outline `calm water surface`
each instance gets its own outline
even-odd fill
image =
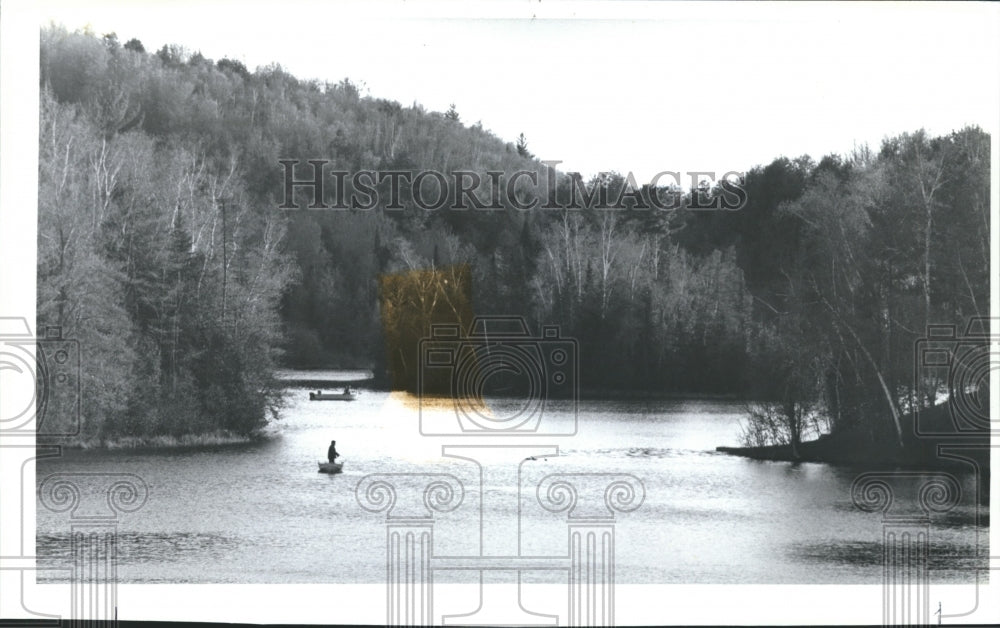
[[[355,402],[309,402],[307,389],[290,389],[289,404],[268,441],[206,449],[75,451],[37,462],[38,483],[54,472],[128,472],[142,477],[150,489],[147,502],[140,510],[123,516],[119,525],[119,581],[142,583],[233,583],[382,582],[385,574],[385,518],[359,508],[354,488],[367,473],[453,473],[467,489],[461,506],[437,518],[434,541],[435,555],[499,554],[518,551],[518,506],[521,510],[520,543],[522,555],[566,555],[565,515],[544,511],[535,500],[535,486],[544,474],[564,472],[627,473],[642,479],[646,499],[636,511],[616,515],[616,580],[621,583],[876,583],[882,582],[881,515],[859,511],[851,503],[850,486],[860,471],[821,464],[758,462],[716,453],[715,446],[737,444],[740,403],[699,401],[584,401],[578,406],[579,433],[568,437],[470,439],[420,436],[415,398],[363,390]],[[972,567],[986,564],[987,507],[975,505],[973,478],[963,477],[963,501],[950,512],[932,520],[930,564],[935,581],[972,581]],[[485,499],[479,493],[479,467],[468,460],[442,456],[443,444],[558,445],[560,455],[523,463],[524,450],[504,449],[486,464]],[[52,513],[40,504],[37,509],[39,566],[56,569],[68,566],[69,521],[66,513]],[[345,464],[343,475],[329,476],[316,473],[330,440],[336,439]],[[544,420],[570,425],[574,414],[566,403],[545,409]],[[917,502],[911,486],[899,485],[896,505],[906,511]],[[467,581],[470,573],[442,572],[436,580]],[[42,571],[39,580],[66,579],[66,571]],[[510,402],[496,401],[491,404],[500,414]]]

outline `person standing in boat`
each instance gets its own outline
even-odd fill
[[[330,463],[334,463],[336,458],[339,457],[339,453],[336,450],[336,441],[332,440],[330,445],[328,449],[328,460]]]

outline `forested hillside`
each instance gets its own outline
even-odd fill
[[[863,424],[873,435],[898,436],[900,415],[915,403],[930,404],[938,382],[913,383],[913,345],[929,323],[956,323],[988,311],[989,137],[977,127],[934,138],[919,131],[843,157],[780,159],[746,173],[747,206],[734,212],[690,209],[691,194],[673,188],[682,209],[425,211],[406,198],[403,210],[279,210],[284,198],[282,159],[325,159],[337,170],[542,171],[523,140],[498,138],[454,109],[444,114],[364,95],[347,79],[332,84],[298,80],[274,65],[250,71],[237,61],[207,59],[174,46],[147,53],[141,42],[51,28],[42,31],[38,287],[38,326],[61,325],[65,335],[81,341],[84,439],[213,432],[254,433],[281,404],[274,367],[369,367],[388,382],[378,279],[399,272],[448,267],[468,269],[475,314],[523,314],[534,327],[553,323],[580,342],[583,390],[734,394],[770,400],[783,428],[764,436],[771,440],[797,440],[806,422],[828,417],[832,427]],[[613,172],[588,183],[620,191],[625,179]]]

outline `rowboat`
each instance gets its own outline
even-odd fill
[[[336,463],[324,462],[318,462],[319,467],[318,472],[323,473],[334,474],[341,473],[343,466],[343,462]]]
[[[310,400],[331,400],[352,401],[356,399],[355,393],[324,393],[310,392],[309,395]]]

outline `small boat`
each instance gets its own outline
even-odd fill
[[[311,392],[309,394],[310,400],[331,400],[352,401],[356,399],[356,395],[352,392],[340,393],[333,393]]]
[[[318,472],[323,473],[334,474],[341,473],[343,466],[343,462],[336,463],[324,462],[318,462],[319,467]]]

